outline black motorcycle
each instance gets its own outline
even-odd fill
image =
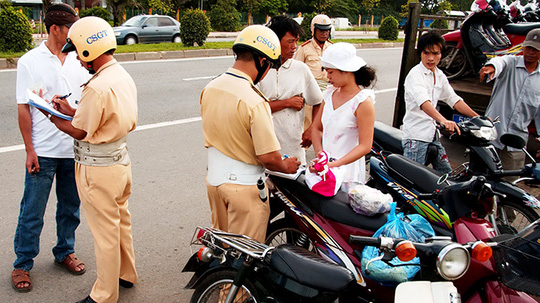
[[[388,157],[394,154],[403,154],[402,141],[402,134],[400,130],[379,122],[375,123],[374,137],[370,163],[370,174],[371,180],[367,183],[388,193],[388,182],[381,172],[388,169],[393,176],[402,182],[406,175],[415,180],[408,185],[419,192],[425,193],[444,188],[453,181],[458,182],[469,180],[474,176],[484,176],[494,191],[502,194],[496,196],[498,208],[495,215],[496,225],[500,233],[509,233],[514,234],[539,218],[538,214],[535,210],[540,208],[540,201],[535,197],[515,185],[504,180],[508,176],[516,176],[523,177],[530,184],[538,184],[540,174],[535,162],[527,165],[522,170],[512,171],[504,171],[501,161],[491,141],[496,139],[496,130],[492,121],[488,118],[479,116],[457,124],[461,132],[461,136],[453,135],[449,138],[457,140],[467,146],[465,155],[469,157],[469,161],[462,164],[448,175],[442,175],[434,170],[427,174],[416,176],[409,176],[411,172],[410,168],[395,157]],[[501,138],[503,144],[520,149],[524,149],[525,143],[521,137],[505,133]],[[435,157],[436,149],[428,149],[426,165]],[[446,226],[451,226],[451,222],[440,212],[439,220],[444,222]],[[379,169],[382,165],[383,170]]]

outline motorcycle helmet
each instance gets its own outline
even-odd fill
[[[312,19],[311,26],[311,32],[313,36],[315,33],[315,29],[324,30],[330,30],[332,25],[331,26],[331,21],[329,17],[328,16],[323,14],[319,14]]]
[[[281,64],[281,54],[280,41],[275,33],[269,28],[262,25],[253,25],[246,28],[240,32],[233,45],[232,49],[236,53],[240,50],[247,50],[253,54],[255,63],[258,73],[257,78],[253,81],[254,84],[258,83],[261,79],[269,64],[273,68],[278,68]],[[261,66],[258,58],[266,58],[266,63]]]
[[[73,51],[77,51],[80,60],[84,62],[91,62],[101,55],[109,51],[117,48],[116,38],[112,27],[104,19],[93,16],[89,16],[80,19],[72,25],[68,33],[66,43],[62,49],[62,52],[65,53]]]

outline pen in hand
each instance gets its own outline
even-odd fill
[[[70,97],[72,93],[69,93],[69,94],[59,97],[59,99],[65,99],[69,97],[69,95]]]

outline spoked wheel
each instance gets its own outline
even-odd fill
[[[203,280],[199,286],[195,290],[191,299],[190,303],[218,303],[225,302],[233,281],[238,272],[231,270],[223,270],[211,274]],[[243,286],[238,292],[233,302],[244,303],[256,303],[261,301],[252,283],[246,279]]]
[[[282,244],[290,244],[302,247],[310,251],[315,252],[315,247],[312,242],[307,235],[295,227],[288,223],[285,218],[281,218],[271,223],[268,229],[265,244],[276,247]]]
[[[501,234],[515,234],[519,232],[536,220],[540,217],[536,211],[522,204],[517,203],[512,201],[501,200],[498,205],[497,212],[497,216],[496,220],[498,229]]]
[[[448,43],[446,49],[440,62],[438,67],[442,70],[449,80],[453,80],[463,76],[468,69],[468,64],[465,52],[461,49],[457,49],[457,44],[453,43]]]

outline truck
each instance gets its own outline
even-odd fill
[[[333,18],[331,19],[333,27],[337,30],[351,28],[352,26],[348,19],[349,18],[342,17],[338,17],[340,18]]]

